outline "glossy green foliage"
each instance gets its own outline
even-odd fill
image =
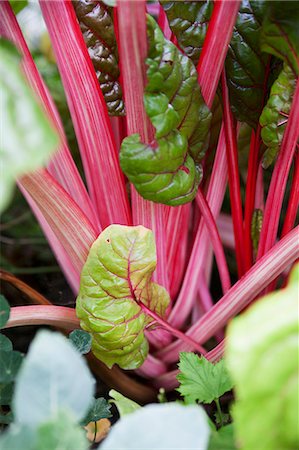
[[[292,100],[296,86],[296,77],[290,67],[285,64],[280,74],[277,79],[273,84],[271,89],[270,96],[264,109],[260,117],[260,123],[262,127],[261,132],[261,136],[265,145],[267,146],[267,149],[263,156],[263,160],[262,164],[265,169],[271,165],[278,153],[283,137],[291,107]]]
[[[236,386],[236,402],[232,411],[234,420],[237,440],[243,450],[250,450],[260,448],[264,450],[275,450],[280,449],[289,450],[298,448],[299,444],[298,413],[298,398],[299,394],[298,377],[298,355],[299,349],[298,326],[298,304],[299,264],[292,271],[288,285],[285,289],[273,292],[257,302],[241,316],[233,320],[228,329],[226,355],[227,365]]]
[[[192,201],[196,194],[201,177],[202,171],[200,161],[204,155],[206,148],[211,115],[203,100],[198,86],[196,69],[189,58],[181,54],[171,42],[166,40],[153,18],[148,15],[148,35],[150,47],[146,62],[148,67],[147,72],[148,83],[145,89],[144,101],[146,112],[156,129],[156,143],[145,144],[140,141],[139,135],[133,135],[124,139],[121,147],[120,162],[122,169],[141,195],[148,200],[174,206]]]
[[[180,354],[180,359],[179,368],[180,372],[177,378],[180,383],[178,390],[188,403],[199,401],[203,403],[210,403],[218,398],[226,392],[232,389],[232,382],[227,371],[224,360],[222,358],[218,363],[214,364],[210,362],[206,359],[190,352],[184,352]]]
[[[161,316],[164,315],[169,302],[169,295],[164,288],[150,281],[156,266],[156,253],[153,232],[141,226],[131,227],[119,225],[111,225],[102,232],[91,248],[86,262],[82,271],[79,295],[77,299],[76,311],[83,329],[91,333],[93,337],[92,348],[93,353],[109,367],[116,364],[125,369],[135,369],[143,363],[148,353],[148,343],[144,335],[144,328],[151,323],[151,319],[142,310],[140,303],[144,303],[149,308]]]
[[[292,70],[295,75],[299,76],[299,7],[297,1],[285,1],[283,3],[274,1],[269,3],[268,11],[263,24],[261,39],[261,46],[262,50],[276,56],[284,61]]]
[[[213,9],[213,2],[209,0],[207,1],[160,1],[161,5],[162,5],[167,16],[170,28],[176,37],[181,48],[192,61],[196,65],[199,59],[206,33],[208,25]]]
[[[113,21],[113,9],[103,2],[90,0],[75,0],[73,4],[87,48],[97,75],[108,109],[109,115],[116,116],[124,115],[124,106],[121,87],[119,81],[118,53],[116,40]]]
[[[229,89],[230,99],[232,110],[238,120],[247,123],[253,127],[257,126],[263,104],[264,90],[264,83],[266,71],[266,67],[269,56],[261,52],[260,45],[261,26],[267,6],[267,1],[255,1],[243,0],[237,17],[226,60],[227,83]]]
[[[1,39],[0,44],[0,89],[1,93],[0,100],[0,108],[3,113],[1,119],[1,128],[6,131],[1,135],[0,156],[0,164],[3,169],[1,173],[0,184],[1,195],[0,206],[0,211],[6,206],[12,194],[15,178],[36,169],[47,162],[50,156],[57,148],[59,143],[59,139],[57,133],[53,129],[43,109],[37,101],[34,94],[29,87],[21,68],[20,63],[20,57],[15,48],[10,42]]]

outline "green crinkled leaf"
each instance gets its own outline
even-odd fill
[[[213,1],[170,1],[160,0],[168,19],[169,25],[177,39],[180,47],[193,62],[196,65],[199,59],[211,15],[213,8]]]
[[[124,139],[121,147],[120,162],[122,169],[139,193],[146,199],[172,206],[178,205],[192,201],[196,194],[202,175],[200,162],[206,150],[211,114],[204,102],[201,95],[197,80],[197,72],[191,60],[186,56],[181,54],[175,45],[165,39],[155,20],[148,15],[148,34],[150,46],[147,61],[147,75],[148,83],[145,89],[144,100],[146,112],[156,129],[156,143],[145,144],[140,141],[139,135],[135,134]]]
[[[298,416],[298,400],[299,396],[298,375],[298,355],[299,350],[298,327],[298,304],[299,264],[297,264],[292,273],[286,289],[274,292],[259,300],[241,316],[233,320],[227,330],[226,359],[228,368],[236,386],[236,402],[232,411],[234,421],[237,440],[243,450],[250,450],[260,448],[264,450],[275,450],[280,449],[289,450],[298,448],[299,439]]]
[[[267,10],[267,14],[263,23],[261,38],[261,46],[262,50],[276,56],[281,59],[292,69],[294,74],[298,76],[299,74],[299,9],[297,1],[284,1],[283,3],[274,1],[269,3],[269,6]]]
[[[90,334],[82,330],[78,329],[79,330],[75,330],[70,333],[69,338],[72,343],[78,352],[82,354],[86,354],[90,351],[91,347],[92,338]]]
[[[257,125],[263,104],[264,90],[264,83],[266,71],[266,65],[269,58],[268,55],[262,53],[260,46],[261,26],[265,12],[267,8],[267,1],[255,1],[243,0],[239,11],[228,51],[225,65],[227,74],[227,82],[229,91],[232,110],[238,120],[247,123],[253,127]]]
[[[6,324],[9,318],[10,312],[10,306],[6,299],[3,295],[0,294],[0,328],[3,328]],[[3,348],[0,349],[4,350]]]
[[[82,270],[79,294],[77,299],[76,312],[82,328],[91,333],[93,338],[92,345],[92,350],[96,357],[110,367],[116,364],[125,369],[135,369],[143,363],[148,353],[148,343],[144,335],[144,328],[152,321],[142,310],[140,303],[144,303],[149,308],[164,317],[169,301],[169,295],[163,287],[151,282],[151,277],[156,265],[156,253],[153,232],[141,226],[131,227],[119,225],[111,225],[105,229],[91,247],[87,260]]]
[[[85,426],[89,424],[91,422],[97,422],[98,420],[111,417],[112,415],[110,411],[111,407],[105,398],[101,397],[101,398],[94,399],[91,407],[89,411],[85,417],[81,422],[82,425]]]
[[[4,132],[1,137],[0,154],[0,164],[3,169],[1,173],[0,186],[1,194],[0,207],[0,211],[4,209],[11,197],[16,177],[23,175],[27,172],[35,170],[48,161],[49,157],[57,147],[59,142],[58,134],[54,130],[47,117],[45,112],[37,101],[33,93],[29,87],[20,66],[20,58],[14,46],[10,42],[0,39],[0,89],[1,93],[0,100],[0,108],[3,113],[1,119],[1,125]]]
[[[116,40],[113,21],[113,9],[103,2],[90,0],[74,0],[73,4],[88,51],[91,59],[107,105],[109,114],[113,116],[119,116],[124,115],[124,106],[121,87],[119,81],[120,72],[118,65],[118,53]]]
[[[120,417],[122,417],[128,414],[130,414],[137,410],[141,408],[141,406],[135,402],[128,398],[124,396],[120,393],[114,390],[110,390],[108,395],[114,399],[109,402],[114,403],[116,403],[115,404],[118,410]]]
[[[0,383],[9,383],[12,381],[14,381],[20,368],[23,358],[22,354],[17,351],[6,351],[0,350]]]
[[[263,160],[262,164],[265,169],[271,165],[278,153],[283,137],[291,107],[292,100],[296,86],[296,77],[290,67],[285,64],[280,74],[277,79],[273,84],[271,89],[270,96],[265,107],[260,117],[260,123],[262,127],[261,132],[261,136],[265,145],[267,146],[267,149],[263,156]]]
[[[221,396],[226,392],[232,389],[232,382],[226,369],[225,364],[223,359],[214,365],[203,357],[199,357],[195,354],[190,352],[184,352],[180,354],[179,372],[177,378],[180,383],[178,390],[188,403],[193,403],[197,401],[204,403],[210,403]]]

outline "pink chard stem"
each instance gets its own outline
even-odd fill
[[[24,306],[12,307],[10,311],[10,315],[8,323],[3,328],[7,328],[32,325],[47,325],[62,328],[70,331],[80,327],[79,319],[76,316],[75,310],[71,308],[59,306],[34,305],[32,306]]]
[[[43,0],[40,3],[44,18],[49,32],[65,91],[79,146],[90,196],[98,214],[102,229],[112,223],[118,223],[127,225],[131,223],[130,212],[123,174],[120,169],[117,151],[105,102],[91,61],[71,2],[66,0],[55,2]]]

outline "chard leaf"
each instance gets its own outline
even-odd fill
[[[193,403],[197,401],[204,403],[210,403],[221,396],[226,392],[232,389],[232,383],[225,366],[224,360],[223,359],[218,362],[219,363],[213,364],[203,357],[199,357],[195,354],[190,352],[184,352],[180,354],[179,372],[177,378],[180,383],[178,390],[188,403]]]
[[[264,144],[268,147],[263,156],[263,160],[262,164],[265,169],[271,165],[278,153],[283,137],[291,107],[292,100],[296,86],[296,77],[290,67],[285,64],[280,74],[277,79],[273,84],[271,89],[270,96],[265,107],[260,117],[260,123],[262,127],[261,134]]]
[[[14,46],[10,42],[0,39],[0,89],[1,93],[0,100],[0,110],[3,112],[1,120],[2,129],[6,131],[1,135],[0,154],[0,164],[3,169],[1,173],[0,186],[1,195],[0,206],[0,212],[6,206],[12,194],[15,178],[34,170],[45,164],[58,145],[59,141],[58,135],[53,129],[43,109],[37,101],[33,93],[29,87],[22,71],[20,64],[20,58]]]
[[[79,294],[77,299],[76,312],[83,329],[91,333],[93,338],[92,345],[92,350],[96,357],[110,367],[116,364],[125,369],[135,369],[143,363],[148,353],[148,343],[144,335],[144,329],[152,321],[142,310],[140,303],[144,303],[149,308],[164,317],[169,301],[169,295],[163,287],[151,282],[151,277],[156,265],[156,253],[153,232],[141,226],[133,227],[118,225],[111,225],[105,229],[91,247],[87,260],[82,270]]]
[[[263,54],[260,48],[261,25],[267,6],[267,1],[255,1],[243,0],[239,11],[227,55],[226,64],[227,80],[229,91],[232,110],[238,120],[247,123],[253,127],[256,127],[263,106],[262,101],[264,94],[264,84],[268,55]]]
[[[110,402],[115,404],[121,417],[126,416],[124,415],[130,414],[137,410],[141,408],[141,406],[135,402],[128,398],[124,396],[120,393],[114,390],[110,390],[109,393],[110,397],[114,398]]]
[[[148,66],[147,75],[148,83],[145,89],[144,101],[147,114],[156,129],[156,143],[145,144],[140,141],[139,135],[135,134],[124,139],[121,147],[120,162],[122,169],[139,193],[146,199],[172,206],[178,205],[192,201],[196,194],[202,175],[200,162],[206,150],[211,114],[202,98],[197,81],[197,72],[191,60],[179,52],[175,45],[165,39],[155,20],[148,15],[148,34],[150,46],[146,62]]]
[[[270,2],[266,17],[263,23],[261,39],[261,46],[262,50],[276,56],[284,61],[292,70],[295,75],[299,75],[299,9],[297,1],[284,1],[283,4],[279,2]]]
[[[227,336],[226,359],[228,368],[236,386],[236,402],[232,411],[237,439],[242,449],[249,450],[256,448],[262,448],[266,450],[273,450],[280,449],[289,450],[297,448],[299,440],[298,417],[298,354],[299,350],[298,327],[298,303],[299,263],[293,270],[287,288],[272,293],[257,302],[241,316],[234,319],[228,328]]]
[[[112,8],[103,2],[91,0],[74,0],[73,4],[88,51],[91,59],[107,105],[110,116],[119,116],[124,115],[124,106],[121,87],[119,81],[120,72],[118,65],[118,53],[113,21],[113,12]]]
[[[210,20],[213,8],[213,1],[170,1],[160,0],[168,19],[169,25],[177,39],[180,47],[185,53],[192,60],[195,65],[198,63],[199,58],[203,45],[209,21]]]

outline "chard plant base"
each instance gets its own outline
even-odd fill
[[[49,325],[68,331],[80,326],[92,334],[92,348],[99,361],[90,355],[92,369],[124,393],[140,401],[152,399],[153,389],[140,385],[115,367],[110,370],[102,364],[135,370],[138,375],[156,387],[172,390],[178,383],[174,367],[181,351],[195,350],[213,363],[222,358],[225,347],[223,331],[231,320],[266,290],[274,290],[276,277],[285,276],[299,256],[296,216],[298,208],[298,159],[299,116],[298,59],[299,45],[296,31],[299,15],[297,2],[284,2],[283,18],[279,11],[279,2],[219,1],[209,2],[207,10],[191,2],[182,2],[178,5],[163,1],[153,6],[158,22],[146,14],[148,6],[144,0],[120,0],[113,9],[103,2],[40,1],[40,7],[48,30],[71,116],[81,156],[87,189],[74,162],[53,100],[35,65],[15,16],[8,1],[0,2],[0,35],[16,46],[20,55],[19,71],[37,99],[49,130],[59,142],[47,167],[28,173],[27,167],[12,176],[18,177],[18,185],[43,229],[57,260],[77,299],[77,310],[55,306],[7,274],[1,276],[25,290],[38,305],[13,308],[6,327],[34,324]],[[247,166],[240,170],[238,133],[242,122],[251,127]],[[216,302],[209,290],[214,254],[224,296]],[[233,286],[224,248],[227,241],[233,246],[238,280]],[[220,93],[222,116],[216,139],[212,111],[217,89]],[[226,242],[221,212],[227,186],[229,191],[230,217]],[[274,145],[275,151],[270,184],[264,183],[262,173]],[[278,81],[270,80],[270,65],[284,65]],[[21,121],[12,124],[12,115],[8,115],[7,129],[21,129]],[[187,36],[184,24],[186,14],[194,25]],[[245,174],[246,195],[242,200],[240,176]],[[13,101],[12,92],[7,89],[7,102]],[[206,160],[212,156],[212,170]],[[287,97],[280,90],[286,85]],[[285,189],[292,174],[290,189]],[[254,221],[258,210],[259,221]],[[196,29],[201,31],[199,41]]]

